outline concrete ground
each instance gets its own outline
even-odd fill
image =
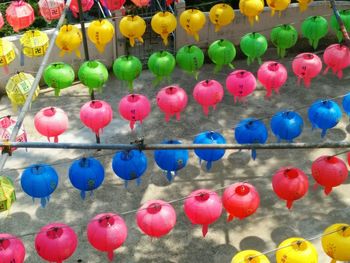
[[[197,157],[190,150],[190,159],[186,168],[182,170],[172,183],[168,183],[163,173],[154,163],[153,152],[147,152],[148,160],[148,168],[139,187],[132,181],[126,190],[123,181],[116,177],[111,169],[112,151],[46,150],[20,150],[16,151],[7,163],[6,170],[1,174],[14,178],[18,200],[12,206],[10,217],[2,212],[0,223],[0,231],[18,235],[37,232],[43,226],[51,222],[63,222],[73,226],[79,237],[79,244],[75,253],[67,262],[107,262],[106,255],[93,249],[87,241],[86,232],[86,223],[97,214],[104,212],[114,212],[119,213],[139,208],[141,204],[151,199],[173,200],[182,197],[199,188],[213,189],[241,181],[249,182],[259,190],[262,204],[255,215],[241,221],[236,219],[227,224],[225,212],[217,222],[210,226],[208,235],[202,239],[200,226],[193,227],[183,213],[183,201],[174,204],[177,214],[177,224],[170,234],[160,239],[152,239],[142,234],[136,225],[134,212],[123,217],[129,229],[127,242],[115,252],[114,262],[125,263],[143,262],[172,263],[179,262],[188,263],[192,262],[221,263],[230,262],[232,257],[240,250],[253,249],[264,251],[272,249],[285,239],[295,236],[308,238],[322,233],[327,226],[339,222],[350,223],[350,208],[349,181],[338,187],[327,197],[320,188],[315,191],[311,188],[314,181],[310,174],[311,163],[319,156],[343,151],[322,149],[308,150],[259,150],[257,159],[253,162],[248,151],[227,151],[223,159],[214,163],[211,171],[206,171],[204,164],[200,166]],[[135,91],[147,95],[152,101],[152,112],[141,127],[137,126],[137,135],[144,135],[146,143],[158,143],[165,139],[174,138],[190,143],[196,134],[203,131],[220,129],[229,143],[235,143],[233,129],[240,119],[248,117],[266,118],[283,109],[306,107],[299,111],[304,118],[305,126],[303,133],[296,141],[301,142],[344,141],[349,139],[349,118],[344,114],[341,122],[334,129],[330,130],[324,139],[320,139],[320,130],[312,130],[307,118],[307,107],[317,99],[333,97],[347,93],[349,88],[350,71],[346,70],[343,79],[339,80],[333,74],[321,75],[313,80],[310,90],[296,84],[296,79],[291,70],[291,62],[296,53],[290,53],[287,58],[280,61],[289,68],[289,78],[280,95],[273,95],[271,100],[264,100],[265,90],[261,86],[249,97],[246,105],[234,104],[232,96],[227,91],[221,104],[206,117],[191,95],[196,80],[178,69],[174,72],[172,80],[187,90],[189,97],[189,104],[178,122],[173,119],[165,124],[163,113],[156,107],[155,96],[160,87],[152,87],[153,76],[147,71],[142,72],[141,76],[135,83]],[[30,141],[47,141],[33,128],[33,117],[38,110],[45,106],[58,106],[65,110],[69,116],[70,124],[69,130],[59,138],[61,142],[94,142],[95,136],[80,122],[79,114],[80,107],[89,100],[88,91],[84,86],[79,85],[63,91],[58,99],[51,90],[45,90],[33,104],[24,122]],[[46,208],[41,208],[38,200],[33,204],[32,199],[24,193],[20,186],[20,178],[23,168],[31,164],[43,162],[53,164],[60,177],[59,185]],[[285,207],[285,203],[277,198],[272,189],[271,177],[279,168],[288,165],[296,166],[304,170],[310,176],[310,188],[306,197],[295,203],[291,212]],[[67,174],[71,162],[82,156],[96,156],[103,164],[106,170],[106,177],[102,186],[94,192],[93,197],[82,201],[78,192],[70,183]],[[120,98],[128,93],[128,89],[111,75],[109,81],[102,93],[96,94],[96,98],[105,100],[112,105],[114,112],[113,122],[103,131],[102,142],[109,143],[128,143],[136,139],[136,134],[130,131],[128,122],[122,119],[118,113],[117,106]],[[213,74],[213,64],[206,64],[199,75],[199,80],[213,78],[224,84],[230,69],[224,69],[220,74]],[[35,251],[33,234],[22,238],[27,250],[26,262],[32,263],[42,262]],[[319,254],[319,263],[330,262],[329,258],[323,253],[319,239],[312,241]],[[246,60],[238,60],[234,63],[237,69],[244,68],[256,73],[258,64],[247,66]],[[1,116],[11,113],[8,99],[4,96],[1,100]],[[277,59],[274,48],[264,59]],[[276,142],[276,138],[269,131],[269,142]],[[275,256],[272,252],[268,257],[275,263]],[[269,126],[269,117],[263,121]]]

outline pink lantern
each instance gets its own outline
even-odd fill
[[[11,117],[12,116],[7,116],[0,118],[0,132],[1,140],[4,141],[8,141],[10,138],[10,136],[16,124],[16,119]],[[16,137],[16,141],[19,142],[27,142],[27,136],[26,132],[22,126],[17,136]],[[13,151],[17,149],[14,147],[11,148],[12,152]],[[0,148],[1,151],[4,148]]]
[[[187,106],[188,98],[186,93],[185,90],[180,87],[176,86],[167,86],[169,87],[162,88],[157,94],[156,98],[158,107],[165,113],[165,121],[168,122],[173,115],[175,115],[177,120],[180,120],[180,114],[185,108]]]
[[[30,4],[29,4],[22,0],[18,0],[20,1],[12,1],[10,5],[8,7],[6,11],[6,19],[8,23],[12,26],[14,31],[17,32],[22,29],[29,27],[34,21],[35,19],[34,15],[34,11]]]
[[[81,0],[81,1],[83,12],[87,12],[91,9],[94,4],[94,0]],[[70,8],[73,14],[73,16],[77,17],[79,13],[79,9],[78,0],[72,0],[70,6]]]
[[[77,236],[73,229],[67,225],[60,223],[51,223],[41,228],[39,233],[35,236],[35,248],[39,256],[45,260],[51,262],[61,263],[65,260],[72,256],[76,249],[77,248],[78,240]]]
[[[210,190],[204,189],[200,189],[191,193],[186,199],[184,203],[184,211],[187,217],[188,217],[192,224],[198,224],[202,225],[202,232],[204,238],[207,234],[209,225],[213,223],[221,216],[222,210],[222,203],[220,198],[216,192]]]
[[[83,105],[80,111],[80,118],[84,125],[91,129],[98,137],[102,132],[104,127],[106,127],[111,121],[113,117],[113,111],[110,105],[104,101],[100,100],[95,100],[88,102]]]
[[[151,110],[151,106],[150,102],[146,96],[138,94],[130,94],[124,97],[123,97],[119,103],[119,107],[118,107],[120,115],[125,119],[129,121],[130,121],[130,128],[133,129],[136,121],[140,121],[140,123],[148,116]]]
[[[54,142],[57,143],[58,141],[58,136],[65,132],[68,127],[68,118],[66,114],[62,109],[55,107],[47,107],[42,109],[35,115],[34,120],[34,124],[37,131],[42,135],[47,137],[50,142],[50,137],[54,137]]]
[[[350,64],[350,53],[349,48],[344,45],[338,44],[333,44],[329,46],[328,46],[324,52],[323,57],[324,62],[327,66],[324,72],[325,75],[331,67],[333,73],[337,75],[340,80],[343,76],[343,69],[348,67]]]
[[[111,213],[104,213],[96,216],[90,221],[87,227],[87,232],[88,240],[92,246],[96,249],[100,251],[107,252],[109,260],[112,261],[114,256],[113,250],[118,248],[123,245],[127,237],[127,227],[123,219],[119,215]]]
[[[285,83],[287,79],[287,71],[285,67],[280,63],[273,61],[265,61],[260,67],[257,74],[258,79],[262,85],[263,85],[267,92],[266,94],[266,98],[269,98],[272,94],[272,90],[277,94],[279,94],[279,90]]]
[[[227,89],[234,97],[234,102],[240,101],[244,102],[245,101],[245,97],[251,94],[255,89],[257,84],[254,76],[251,72],[244,70],[238,70],[231,72],[227,78],[226,79],[226,85]]]
[[[101,1],[103,6],[108,8],[111,11],[113,11],[121,9],[121,7],[125,4],[126,0],[103,0]]]
[[[2,15],[0,11],[0,30],[2,28],[4,24],[4,20]]]
[[[59,19],[64,9],[65,5],[65,4],[64,0],[40,0],[38,3],[40,13],[44,18],[46,21],[51,22],[52,20],[56,20]]]
[[[25,248],[21,240],[12,235],[3,233],[2,235],[0,232],[0,262],[3,263],[22,263],[24,262],[25,254]]]
[[[300,84],[300,81],[303,79],[306,88],[310,87],[312,78],[314,78],[321,72],[322,68],[322,62],[320,58],[315,54],[311,53],[301,53],[295,57],[292,63],[292,68],[294,73],[298,78],[298,84]]]
[[[260,203],[260,199],[259,194],[255,188],[255,187],[250,184],[246,183],[235,183],[226,188],[223,194],[222,199],[223,205],[227,212],[228,212],[228,216],[227,221],[231,221],[235,217],[239,218],[240,220],[245,218],[255,213],[258,208]]]
[[[208,115],[210,105],[214,110],[216,107],[217,103],[221,102],[223,98],[224,94],[224,91],[222,86],[218,81],[214,80],[205,80],[196,84],[193,91],[193,96],[197,103],[198,103],[202,106],[204,114]]]
[[[136,217],[136,222],[139,227],[146,235],[157,238],[161,237],[169,233],[174,227],[176,223],[176,214],[174,208],[168,203],[161,200],[150,200],[143,205],[137,212]]]

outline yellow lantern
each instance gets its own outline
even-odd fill
[[[299,4],[300,13],[301,12],[302,12],[306,11],[309,5],[309,4],[313,2],[313,0],[297,0]]]
[[[6,74],[8,74],[8,65],[15,59],[16,55],[13,43],[7,40],[0,38],[0,67],[3,67]]]
[[[350,225],[346,224],[333,224],[325,230],[322,239],[322,245],[323,249],[328,256],[332,258],[331,263],[335,263],[338,261],[350,261]]]
[[[254,23],[254,21],[258,21],[259,19],[259,14],[263,11],[264,7],[264,0],[240,0],[239,5],[240,12],[244,15],[247,16],[250,23],[252,26]]]
[[[34,57],[43,56],[46,52],[47,49],[49,45],[49,39],[46,33],[42,32],[38,30],[28,30],[30,31],[26,31],[20,39],[20,42],[22,46],[22,53],[27,56],[30,57]]]
[[[188,34],[194,37],[196,41],[199,41],[199,36],[198,32],[202,29],[206,22],[206,18],[204,14],[204,13],[199,10],[195,9],[189,9],[184,11],[183,11],[180,16],[180,23],[183,28],[187,33]]]
[[[270,262],[266,256],[262,254],[258,251],[254,250],[245,250],[236,254],[233,258],[231,262],[232,263],[270,263]]]
[[[233,9],[230,5],[222,3],[223,4],[217,4],[213,6],[210,10],[209,15],[210,20],[215,26],[215,32],[219,32],[220,28],[229,24],[234,20],[235,16],[234,10]]]
[[[76,56],[80,58],[80,46],[82,42],[82,35],[81,30],[76,27],[77,26],[69,25],[65,25],[61,27],[55,42],[58,47],[61,51],[59,56],[64,56],[66,52],[70,53],[74,51],[75,51],[76,55]]]
[[[132,47],[135,45],[135,39],[142,43],[144,42],[142,37],[145,32],[146,28],[146,24],[144,18],[143,20],[140,16],[128,15],[124,17],[123,17],[120,22],[119,27],[121,33],[124,37],[128,38]]]
[[[313,244],[306,240],[302,238],[297,237],[293,237],[285,240],[280,244],[276,253],[276,262],[279,263],[318,263],[318,255],[316,249]]]
[[[96,20],[91,23],[88,28],[87,33],[90,40],[90,41],[94,43],[97,49],[100,53],[104,52],[105,47],[113,38],[115,32],[112,23],[111,23],[106,19],[102,19],[104,20]]]
[[[155,32],[160,35],[163,40],[164,45],[168,45],[168,35],[174,31],[176,29],[177,23],[176,17],[171,13],[167,11],[162,11],[164,12],[159,12],[154,15],[151,20],[151,26],[154,32]]]
[[[282,11],[286,9],[287,9],[291,2],[291,0],[266,0],[267,4],[271,9],[271,16],[274,16],[275,12],[278,11],[280,16]]]
[[[6,211],[10,211],[9,210],[12,204],[16,199],[15,191],[13,183],[11,179],[7,177],[3,176],[0,176],[0,212]]]

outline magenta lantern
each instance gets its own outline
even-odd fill
[[[0,30],[4,25],[4,21],[1,11],[0,14]]]
[[[344,45],[338,44],[333,44],[329,46],[328,46],[324,52],[323,57],[324,62],[327,66],[324,72],[325,75],[327,73],[329,69],[332,69],[333,73],[337,75],[340,80],[343,76],[343,69],[347,68],[350,64],[350,53],[349,48]]]
[[[301,53],[295,57],[292,63],[292,68],[294,73],[298,78],[298,85],[302,79],[306,88],[310,87],[312,78],[314,78],[321,72],[322,68],[322,62],[320,58],[315,54],[311,53]]]
[[[258,208],[260,204],[260,199],[259,194],[255,188],[255,187],[250,184],[246,183],[236,183],[226,188],[223,194],[222,199],[223,205],[227,212],[228,212],[228,216],[227,221],[231,221],[236,217],[240,219],[240,220],[245,218],[255,213]]]
[[[121,9],[121,7],[125,4],[126,0],[103,0],[101,1],[103,6],[108,8],[111,11],[115,11]]]
[[[8,23],[12,26],[14,31],[17,32],[22,29],[24,29],[28,27],[33,23],[35,19],[34,15],[34,11],[30,4],[29,4],[22,0],[18,0],[20,1],[12,1],[10,5],[8,7],[6,11],[6,19]]]
[[[167,86],[169,87],[162,88],[157,94],[156,98],[158,107],[165,113],[165,121],[168,122],[173,115],[175,115],[177,120],[180,120],[180,114],[185,108],[187,106],[188,98],[186,93],[185,90],[180,87],[176,86]]]
[[[273,61],[267,61],[262,64],[259,69],[257,75],[258,79],[262,85],[263,85],[267,92],[266,94],[266,98],[268,98],[272,95],[272,91],[273,91],[277,94],[279,94],[279,90],[285,83],[287,79],[288,74],[286,69],[285,66],[280,63]]]
[[[324,187],[324,193],[327,195],[331,193],[333,187],[339,186],[347,180],[348,176],[348,170],[345,162],[341,159],[335,156],[321,156],[312,163],[312,175],[316,182],[314,186],[316,188],[318,184]]]
[[[209,111],[209,107],[213,107],[213,109],[215,109],[217,104],[218,103],[222,101],[224,95],[224,91],[222,86],[218,81],[214,80],[205,80],[196,84],[193,91],[193,96],[197,103],[201,105],[203,109],[204,115],[208,115]]]
[[[94,4],[94,0],[81,0],[81,1],[83,12],[86,12],[90,10]],[[79,9],[78,0],[72,0],[70,6],[70,8],[73,14],[73,16],[77,17],[79,13]]]
[[[140,121],[140,123],[148,116],[151,110],[151,106],[150,102],[146,96],[138,94],[130,94],[124,97],[123,97],[119,103],[119,107],[118,107],[120,115],[125,119],[129,121],[130,121],[130,128],[133,129],[136,121]]]
[[[34,124],[37,131],[42,135],[47,137],[50,142],[50,137],[54,137],[54,142],[57,143],[58,141],[58,136],[65,132],[68,127],[68,118],[66,114],[62,109],[55,107],[47,107],[42,109],[35,115],[34,120]]]
[[[255,89],[257,84],[254,76],[251,72],[244,70],[237,70],[232,72],[231,72],[227,78],[226,79],[226,87],[230,94],[231,93],[234,97],[234,102],[240,101],[244,102],[245,101],[245,97],[251,94]]]
[[[198,224],[202,225],[202,232],[204,238],[207,234],[209,225],[215,222],[221,216],[222,210],[222,203],[220,198],[216,192],[210,190],[204,189],[200,189],[192,192],[186,199],[184,203],[184,211],[187,217],[188,217],[192,224]]]
[[[73,229],[67,225],[60,223],[51,223],[41,228],[39,233],[35,236],[35,248],[39,256],[45,260],[51,262],[61,263],[65,260],[72,256],[76,249],[77,248],[78,240],[77,236]]]
[[[88,240],[93,247],[98,250],[103,252],[107,252],[109,260],[112,261],[114,256],[114,252],[113,251],[123,245],[127,237],[128,230],[126,225],[123,219],[119,215],[111,213],[104,213],[96,216],[90,221],[87,227],[87,232]]]
[[[40,0],[38,3],[40,13],[44,18],[46,21],[51,22],[52,20],[56,20],[59,19],[64,9],[65,5],[65,4],[64,0]]]
[[[88,102],[83,105],[80,111],[80,118],[84,125],[91,129],[98,137],[102,132],[104,128],[110,123],[113,117],[113,111],[111,107],[107,102],[100,100],[95,100]]]
[[[151,237],[159,238],[169,233],[174,227],[176,223],[176,214],[174,208],[168,203],[161,200],[151,200],[147,202],[142,206],[138,209],[136,216],[136,220],[137,224],[142,231],[142,232]]]
[[[3,141],[9,141],[11,134],[16,125],[17,121],[18,120],[10,116],[6,116],[1,118],[0,119],[0,140]],[[19,131],[16,137],[16,142],[27,142],[27,134],[23,126],[22,126]],[[11,151],[13,151],[17,149],[16,147],[11,147]],[[0,147],[0,151],[3,150],[3,147]]]
[[[9,234],[4,233],[0,234],[0,262],[3,263],[22,263],[24,262],[25,254],[25,248],[21,240]]]

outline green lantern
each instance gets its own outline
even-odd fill
[[[339,42],[341,42],[343,39],[343,35],[341,31],[338,23],[336,18],[333,13],[330,21],[331,25],[331,26],[336,32],[337,37]],[[347,31],[349,31],[350,29],[350,9],[346,10],[343,10],[339,11],[340,16],[342,20]]]
[[[286,24],[275,27],[275,28],[272,29],[271,34],[271,40],[273,44],[277,47],[277,51],[278,55],[282,58],[284,57],[286,53],[286,49],[293,47],[296,43],[298,38],[298,32],[292,25]]]
[[[10,211],[9,210],[12,204],[16,199],[15,191],[13,183],[11,179],[7,177],[3,176],[0,176],[0,212],[6,211]]]
[[[131,55],[127,55],[117,58],[114,62],[113,67],[113,71],[117,79],[124,81],[126,81],[131,92],[133,91],[133,81],[141,74],[142,68],[142,64],[140,60],[136,57]]]
[[[232,42],[229,41],[224,39],[220,39],[222,40],[217,40],[215,41],[209,46],[208,51],[208,55],[212,62],[216,65],[215,69],[215,73],[216,72],[220,71],[223,66],[228,65],[231,69],[235,67],[232,65],[232,61],[233,61],[236,55],[236,50]]]
[[[170,53],[166,51],[159,51],[154,53],[149,57],[148,62],[148,67],[151,72],[156,76],[156,78],[153,83],[155,85],[159,84],[162,80],[165,77],[169,79],[171,74],[173,71],[175,67],[176,63],[175,57]]]
[[[268,45],[268,43],[266,39],[262,34],[253,32],[254,33],[249,33],[245,35],[241,38],[240,45],[240,47],[242,51],[247,57],[247,61],[248,65],[249,65],[257,59],[259,64],[263,63],[262,62],[261,58],[265,53],[267,49]]]
[[[179,49],[176,55],[176,61],[178,66],[184,71],[194,75],[196,79],[198,78],[198,74],[199,74],[198,70],[203,66],[204,60],[204,54],[202,50],[198,47],[194,45],[186,45]]]
[[[320,16],[310,16],[303,21],[301,27],[302,35],[308,39],[311,46],[315,49],[317,49],[318,45],[320,39],[326,36],[328,32],[328,23],[326,19],[324,17]]]
[[[75,78],[75,74],[73,68],[69,65],[65,63],[61,62],[56,62],[48,65],[45,69],[43,75],[44,80],[46,84],[50,87],[54,88],[56,97],[57,96],[59,96],[60,90],[71,86],[72,85]]]
[[[78,73],[78,77],[81,82],[86,86],[89,88],[89,89],[90,95],[94,89],[95,90],[101,91],[103,85],[107,82],[108,78],[108,71],[104,64],[96,60],[92,60],[94,61],[87,61],[83,63],[79,69]]]

